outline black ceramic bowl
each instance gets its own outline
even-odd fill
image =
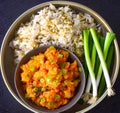
[[[61,49],[65,50],[69,52],[69,59],[68,57],[69,62],[73,62],[75,59],[78,63],[78,66],[82,68],[82,70],[79,75],[80,82],[76,90],[76,92],[74,96],[68,103],[68,104],[65,105],[58,108],[54,110],[48,110],[47,108],[40,106],[38,106],[34,103],[28,99],[25,98],[25,93],[22,87],[23,87],[23,84],[22,84],[20,75],[21,71],[20,66],[23,64],[27,63],[32,56],[40,54],[38,53],[40,52],[44,53],[45,51],[49,46],[42,46],[40,47],[39,47],[35,49],[34,49],[29,52],[23,57],[19,63],[16,68],[15,73],[14,79],[15,87],[19,96],[26,105],[27,106],[37,112],[53,113],[58,113],[59,111],[59,113],[64,111],[72,107],[81,97],[83,93],[85,85],[85,75],[83,67],[79,59],[80,58],[76,58],[78,57],[70,51],[64,48],[59,47],[57,46],[53,46],[57,49]]]

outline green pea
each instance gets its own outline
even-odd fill
[[[71,85],[74,85],[74,82],[70,82]]]
[[[79,84],[80,80],[80,79],[76,79],[76,80]]]
[[[79,72],[82,72],[82,68],[80,67],[78,68]]]
[[[58,85],[59,81],[58,80],[54,80],[53,84],[54,83],[56,85]]]
[[[44,87],[42,88],[41,89],[42,92],[46,91],[46,88]]]
[[[59,58],[63,58],[63,54],[60,54],[59,52],[58,56]]]
[[[51,76],[48,76],[46,80],[47,82],[51,82],[52,78]]]
[[[66,69],[63,69],[62,72],[64,75],[68,72],[67,71]]]
[[[48,47],[51,49],[49,50],[52,50],[56,48],[53,46]]]
[[[66,66],[67,62],[65,62],[59,65],[60,68],[64,68]]]
[[[62,70],[56,75],[61,76],[62,76],[63,72],[62,74]]]
[[[34,66],[30,66],[30,71],[33,72],[35,71],[35,67]]]
[[[27,99],[31,98],[26,94],[25,97]]]
[[[51,62],[51,64],[56,64],[56,61],[52,61],[54,62]]]
[[[58,94],[56,94],[55,97],[55,99],[60,99],[61,96]]]
[[[33,90],[36,94],[37,93],[39,92],[39,88],[38,87],[34,87]]]
[[[53,102],[48,102],[48,106],[52,106],[53,104]]]
[[[41,98],[40,102],[41,100],[41,102],[45,102],[45,98]]]

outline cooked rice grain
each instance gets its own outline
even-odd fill
[[[15,54],[15,63],[18,63],[20,60],[26,53],[34,48],[35,48],[42,45],[52,45],[50,44],[56,45],[67,48],[78,55],[80,57],[82,56],[83,52],[83,43],[82,30],[97,26],[94,20],[91,16],[91,15],[84,13],[76,13],[68,6],[67,6],[56,8],[54,5],[50,4],[50,5],[37,12],[37,14],[32,16],[30,21],[25,23],[25,24],[22,23],[18,30],[16,34],[16,36],[10,43],[10,48],[11,46],[14,50]]]

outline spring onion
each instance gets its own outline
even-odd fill
[[[112,42],[115,37],[115,35],[116,34],[107,32],[105,39],[104,47],[103,51],[104,59],[106,60],[109,48]],[[102,73],[102,66],[100,64],[97,76],[97,87],[99,84]]]
[[[85,92],[83,96],[83,100],[86,102],[89,100],[92,94],[90,93],[91,81],[91,80],[88,70],[86,63],[86,59],[84,63],[84,67],[86,78],[86,82],[87,80]],[[92,52],[93,46],[93,41],[91,35],[89,37],[89,52],[92,53],[94,52]],[[90,56],[91,57],[92,57],[91,53]]]
[[[84,46],[85,58],[89,73],[90,73],[91,80],[93,88],[93,97],[89,100],[88,104],[89,102],[91,104],[96,102],[97,98],[97,86],[95,78],[95,72],[94,74],[93,64],[91,62],[89,50],[89,43],[88,45],[89,39],[89,30],[83,30],[84,42]]]
[[[89,100],[91,96],[92,95],[88,92],[90,92],[91,84],[91,79],[89,74],[88,78],[85,92],[83,99],[85,102]],[[96,50],[95,45],[93,45],[92,49],[91,53],[92,52],[91,56],[91,60],[93,68],[94,69],[96,58]]]
[[[91,32],[94,43],[96,47],[97,52],[100,60],[103,71],[105,78],[107,86],[108,97],[109,96],[110,96],[114,94],[114,90],[113,92],[111,82],[108,71],[104,57],[104,56],[101,49],[97,36],[96,32],[94,28],[90,28],[90,32]]]
[[[91,60],[94,67],[94,71],[96,75],[100,64],[100,61],[99,60],[98,54],[96,54],[96,49],[94,43],[92,43],[92,45],[90,45],[91,47],[90,48],[91,49],[91,52],[90,52],[91,53]],[[87,85],[86,86],[85,94],[83,95],[83,100],[86,102],[89,100],[92,94],[90,93],[91,87],[92,84],[91,84],[91,79],[90,79],[90,76],[88,76]],[[101,36],[98,37],[101,45],[102,49],[104,45],[104,42],[105,40],[104,40],[105,38],[102,38]],[[92,38],[91,36],[89,38],[91,39],[89,40],[90,42],[89,42],[91,44],[91,42],[94,40],[91,40]],[[92,48],[92,49],[91,48]]]
[[[114,47],[112,44],[109,49],[106,61],[108,70],[110,69],[111,63],[113,57]],[[99,98],[103,93],[105,88],[106,83],[105,85],[105,79],[103,73],[101,77],[101,78],[98,89],[98,94]]]

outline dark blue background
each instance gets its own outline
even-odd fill
[[[4,36],[8,29],[15,19],[25,11],[30,8],[41,3],[48,1],[49,0],[0,0],[0,46],[2,43],[2,39],[3,41]],[[120,0],[70,0],[72,1],[81,3],[89,7],[99,13],[108,23],[116,34],[119,45],[120,46],[120,6]],[[2,77],[0,72],[0,113],[32,113],[18,103],[12,96],[9,92],[4,83]],[[117,79],[117,80],[114,86],[114,87],[116,94],[115,96],[108,98],[107,97],[98,105],[93,109],[88,112],[89,113],[120,113],[120,81],[119,83],[120,77],[120,72]]]

